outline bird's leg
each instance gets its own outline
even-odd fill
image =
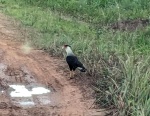
[[[70,79],[72,79],[74,77],[75,73],[74,71],[70,71]]]
[[[75,72],[73,70],[73,78],[75,76]]]
[[[70,79],[72,76],[72,71],[70,71]]]

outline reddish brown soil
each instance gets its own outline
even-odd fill
[[[21,38],[20,32],[11,22],[7,17],[0,13],[0,116],[102,116],[105,114],[91,107],[93,103],[94,99],[91,97],[86,98],[85,96],[88,95],[88,96],[92,95],[92,91],[87,89],[85,93],[80,89],[82,85],[76,84],[76,81],[72,80],[68,80],[67,77],[68,73],[62,69],[64,68],[68,68],[63,60],[56,58],[52,57],[46,53],[40,50],[30,49],[26,54],[23,48],[24,44],[23,42],[17,42],[18,39]],[[50,89],[51,91],[50,93],[39,95],[34,95],[30,97],[21,98],[11,97],[10,92],[14,90],[8,86],[12,84],[19,84],[27,86],[25,87],[43,86]],[[26,101],[24,102],[33,101],[35,105],[29,105],[25,106],[18,103],[22,101]],[[82,78],[81,76],[76,78]]]

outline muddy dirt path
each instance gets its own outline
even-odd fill
[[[68,80],[67,77],[68,74],[63,70],[64,66],[66,69],[66,65],[64,61],[56,58],[52,57],[46,53],[40,50],[35,50],[28,47],[25,47],[24,43],[18,42],[16,40],[21,37],[18,30],[11,22],[9,18],[0,13],[0,116],[102,116],[105,114],[98,112],[94,109],[89,109],[93,103],[94,99],[85,99],[79,86],[73,84],[73,80]]]

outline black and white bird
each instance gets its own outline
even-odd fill
[[[67,45],[64,45],[62,48],[63,50],[64,48],[67,54],[66,58],[66,62],[67,62],[70,69],[70,78],[74,77],[75,73],[74,72],[76,69],[77,68],[82,72],[86,72],[86,69],[83,65],[74,54],[71,49],[71,46]]]

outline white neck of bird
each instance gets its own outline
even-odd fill
[[[71,49],[72,48],[68,47],[66,49],[67,55],[74,55],[74,54]]]

